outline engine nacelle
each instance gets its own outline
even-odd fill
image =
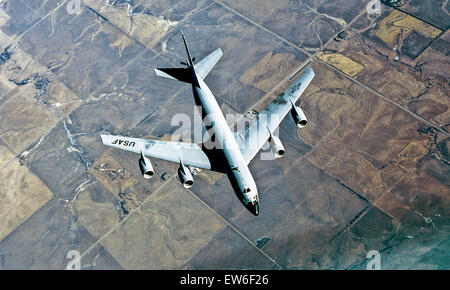
[[[180,166],[178,170],[179,177],[182,183],[185,188],[191,188],[194,182],[193,177],[191,172],[190,169],[181,162],[180,161]]]
[[[280,140],[277,136],[273,136],[271,132],[269,142],[271,150],[276,158],[280,158],[281,157],[285,154],[285,150],[283,145]]]
[[[306,116],[302,109],[296,106],[293,106],[293,109],[291,110],[294,120],[299,128],[303,128],[307,125],[308,121]]]
[[[149,179],[153,177],[154,171],[152,164],[148,158],[146,158],[141,152],[141,157],[139,160],[139,166],[142,174],[145,179]]]

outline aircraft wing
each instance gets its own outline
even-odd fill
[[[173,142],[147,139],[131,138],[120,136],[107,135],[101,134],[101,137],[103,144],[109,146],[136,153],[141,154],[141,149],[145,156],[147,156],[174,162],[179,163],[181,157],[182,162],[186,165],[204,169],[211,170],[211,164],[209,159],[205,153],[202,150],[200,146],[194,143],[178,142]]]
[[[264,110],[258,113],[247,128],[235,133],[235,138],[242,154],[247,163],[248,164],[256,155],[270,136],[270,132],[274,132],[286,115],[291,111],[292,107],[309,84],[315,75],[312,69],[308,67],[305,71],[295,82],[291,84],[285,92],[280,95]]]

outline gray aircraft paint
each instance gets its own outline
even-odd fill
[[[223,55],[220,48],[216,50],[195,64],[190,54],[184,35],[182,34],[188,57],[188,62],[181,63],[188,67],[182,68],[163,68],[155,69],[155,75],[188,83],[192,85],[194,99],[204,118],[204,124],[214,137],[214,148],[207,150],[206,146],[193,143],[141,139],[101,134],[102,142],[106,145],[152,157],[174,162],[180,163],[180,167],[184,170],[189,166],[226,173],[235,193],[246,208],[255,215],[259,215],[259,203],[258,190],[253,177],[248,167],[249,163],[269,139],[276,138],[276,142],[270,142],[276,151],[275,145],[282,146],[280,140],[272,134],[287,114],[291,112],[299,128],[306,126],[307,121],[306,116],[300,108],[296,107],[295,103],[314,77],[314,73],[311,68],[306,68],[302,75],[291,84],[285,92],[280,95],[264,110],[256,115],[250,126],[238,132],[232,132],[212,92],[203,80]],[[151,168],[151,164],[143,164],[147,168]],[[278,158],[283,154],[273,154]]]

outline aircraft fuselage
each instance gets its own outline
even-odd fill
[[[226,164],[228,178],[237,196],[246,208],[255,215],[259,215],[259,199],[256,184],[244,158],[220,108],[213,94],[202,78],[197,77],[197,83],[192,85],[194,98],[197,105],[201,107],[203,111],[201,112],[207,119],[209,124],[204,124],[211,127],[214,133],[214,141],[216,146],[220,146],[217,152],[221,152],[223,159]]]

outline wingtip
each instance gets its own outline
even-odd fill
[[[107,136],[109,135],[101,134],[100,135],[101,139],[103,144],[106,144],[107,141],[106,141],[108,137]]]
[[[315,75],[315,74],[314,70],[310,67],[308,67],[308,71],[309,69],[311,76],[312,74],[312,79]]]
[[[307,66],[306,69],[303,70],[303,75],[308,76],[306,77],[311,77],[311,79],[315,77],[315,74],[313,70],[310,66]]]
[[[100,134],[101,139],[103,144],[107,145],[111,142],[114,137],[116,137],[116,136],[108,134]]]

